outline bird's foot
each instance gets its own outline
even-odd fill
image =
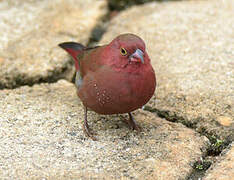
[[[135,122],[134,118],[131,113],[127,113],[129,114],[129,119],[127,121],[128,125],[130,129],[135,130],[139,132],[143,129]]]
[[[97,138],[95,136],[96,134],[92,132],[91,131],[89,127],[90,126],[86,126],[84,123],[83,128],[83,130],[87,137],[91,138],[93,141],[97,141]]]

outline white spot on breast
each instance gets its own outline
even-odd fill
[[[103,106],[110,101],[110,98],[106,92],[106,90],[101,90],[99,89],[97,84],[96,83],[92,86],[94,86],[94,88],[96,96],[96,101],[102,106]]]

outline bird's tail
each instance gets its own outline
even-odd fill
[[[82,44],[74,42],[63,42],[65,43],[60,43],[59,46],[70,54],[73,58],[75,62],[75,66],[77,71],[80,69],[79,64],[79,59],[77,57],[85,48]]]

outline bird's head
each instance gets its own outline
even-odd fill
[[[145,50],[145,44],[143,40],[139,37],[133,34],[123,34],[118,36],[107,46],[108,50],[108,56],[111,58],[107,58],[111,61],[109,63],[117,67],[121,68],[126,67],[133,67],[137,68],[149,63],[151,61],[150,60]]]

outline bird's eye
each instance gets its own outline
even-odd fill
[[[121,50],[120,51],[123,56],[127,55],[127,52],[125,48],[121,48]]]

